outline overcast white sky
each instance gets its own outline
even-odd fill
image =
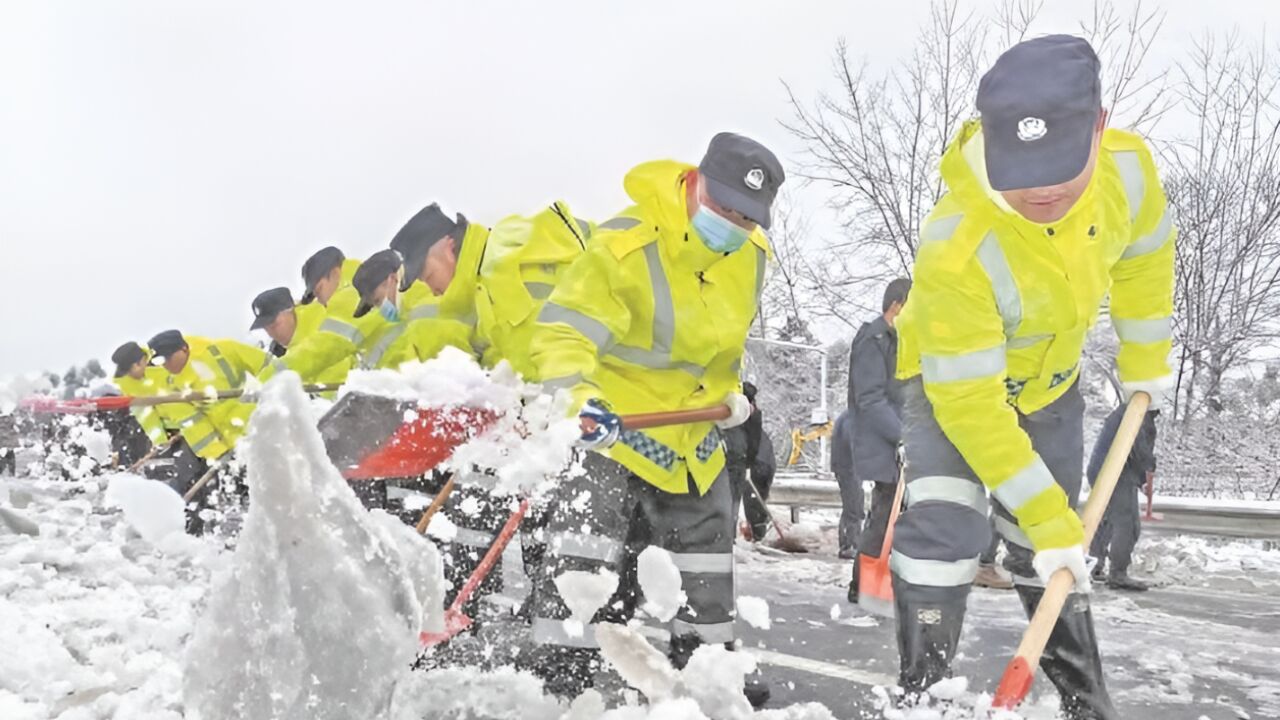
[[[776,121],[787,114],[781,78],[807,96],[829,86],[831,49],[842,35],[856,54],[887,64],[908,51],[926,2],[685,0],[633,2],[316,2],[133,0],[113,2],[0,1],[0,376],[107,357],[118,344],[176,326],[193,335],[244,337],[251,318],[248,301],[261,289],[286,283],[298,293],[301,260],[321,245],[334,244],[359,257],[381,248],[412,213],[436,198],[482,224],[562,198],[584,216],[603,219],[626,204],[620,178],[629,167],[648,158],[678,157],[695,163],[711,134],[723,128],[746,133],[772,146],[787,163],[798,150]],[[1280,19],[1280,3],[1264,0],[1171,0],[1160,53],[1169,58],[1204,28],[1255,30]],[[1057,3],[1044,15],[1041,31],[1075,29],[1069,3]],[[823,192],[812,187],[795,193],[802,205],[821,208]]]

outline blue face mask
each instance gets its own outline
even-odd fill
[[[396,305],[389,300],[384,300],[379,307],[380,314],[387,320],[391,322],[396,322],[399,318],[399,311]]]
[[[726,218],[702,205],[692,218],[690,222],[693,228],[706,247],[714,252],[721,253],[731,253],[742,247],[749,237],[749,231],[735,224]]]

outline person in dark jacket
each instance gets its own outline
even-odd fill
[[[902,397],[900,384],[896,378],[897,356],[897,336],[893,324],[910,294],[911,280],[899,277],[888,284],[883,295],[881,315],[862,325],[851,344],[848,404],[852,424],[854,473],[858,482],[871,481],[875,483],[872,493],[870,514],[857,545],[868,556],[879,557],[892,507],[898,476],[898,448],[901,438]],[[859,569],[855,558],[852,580],[849,587],[850,602],[857,601]]]
[[[767,507],[767,503],[776,472],[777,464],[771,439],[762,433],[749,478],[760,495],[760,501],[747,502],[744,506],[744,511],[750,525],[753,539],[758,540],[764,537],[771,523],[771,517]],[[745,492],[752,492],[749,487]]]
[[[837,417],[832,435],[831,467],[839,488],[841,501],[841,513],[838,525],[838,556],[842,559],[856,559],[865,511],[865,497],[861,479],[856,474],[854,464],[854,436],[852,410],[847,409]]]
[[[1100,581],[1105,578],[1108,587],[1117,590],[1144,591],[1149,588],[1148,584],[1129,576],[1128,571],[1141,528],[1138,493],[1156,467],[1155,447],[1157,434],[1156,423],[1159,410],[1148,411],[1138,433],[1102,520],[1092,541],[1090,553],[1099,560],[1093,571],[1094,579]],[[1104,423],[1094,447],[1087,469],[1087,476],[1091,485],[1095,482],[1116,435],[1125,410],[1123,405],[1113,410]]]
[[[743,395],[751,402],[752,413],[743,424],[722,431],[725,448],[727,469],[732,485],[734,508],[741,507],[752,528],[753,540],[761,540],[769,524],[769,516],[763,503],[754,497],[748,482],[756,482],[755,486],[766,502],[777,464],[772,457],[772,443],[764,436],[762,414],[756,403],[757,389],[751,382],[743,382]],[[768,449],[770,464],[774,467],[766,473],[756,471],[760,461],[760,455],[766,444]]]

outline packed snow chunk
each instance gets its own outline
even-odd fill
[[[422,672],[408,672],[395,690],[391,720],[457,719],[484,718],[488,720],[560,720],[566,708],[556,699],[543,693],[541,682],[534,676],[507,668],[500,668],[491,672],[483,672],[474,668],[462,667]]]
[[[759,597],[747,596],[738,596],[737,605],[738,616],[757,629],[766,630],[770,629],[771,625],[770,613],[767,601]]]
[[[968,681],[967,677],[960,676],[943,679],[928,688],[927,692],[935,699],[952,701],[957,699],[964,695],[968,689]]]
[[[354,392],[415,402],[422,407],[440,407],[453,405],[488,406],[503,408],[517,406],[522,395],[523,384],[517,378],[492,375],[478,364],[471,356],[457,348],[446,347],[438,356],[425,362],[415,361],[405,362],[397,369],[355,370],[350,373],[342,392]]]
[[[143,539],[155,546],[162,547],[162,542],[173,533],[183,533],[185,529],[184,500],[174,490],[162,482],[143,478],[136,475],[121,473],[110,477],[104,499],[107,504],[121,509],[125,520]]]
[[[596,626],[595,633],[603,657],[618,673],[627,684],[642,693],[652,704],[678,694],[681,682],[680,676],[665,655],[652,646],[637,628],[613,623],[601,623]]]
[[[697,647],[681,673],[689,693],[698,703],[704,713],[714,720],[740,720],[752,716],[752,708],[744,693],[745,676],[756,669],[756,660],[748,653],[734,652],[719,644],[708,644]]]
[[[186,718],[374,718],[388,715],[396,684],[416,656],[419,629],[441,630],[442,566],[433,545],[410,531],[392,528],[385,517],[367,512],[329,461],[297,375],[286,372],[267,383],[243,446],[247,459],[250,506],[229,568],[216,577],[206,609],[196,624],[187,653],[183,683]]]
[[[644,596],[644,611],[662,622],[671,621],[688,598],[682,589],[682,577],[670,554],[657,546],[649,546],[639,554],[637,561],[638,580]]]
[[[554,581],[562,599],[571,612],[571,617],[574,622],[584,626],[590,623],[593,616],[613,595],[618,586],[618,575],[603,568],[594,573],[579,571],[567,571],[556,577]]]

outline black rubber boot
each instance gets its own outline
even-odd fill
[[[1114,708],[1105,684],[1095,630],[1088,595],[1072,594],[1067,600],[1062,613],[1051,634],[1040,664],[1042,669],[1059,691],[1063,716],[1069,720],[1118,720],[1122,717]],[[1017,590],[1028,617],[1032,616],[1044,592],[1042,588],[1018,585]]]
[[[1092,580],[1096,582],[1102,582],[1107,578],[1106,562],[1105,558],[1099,558],[1091,573]]]
[[[668,657],[674,667],[678,670],[683,669],[689,661],[693,653],[703,642],[698,636],[693,635],[672,636],[669,647]],[[757,670],[744,678],[744,694],[753,708],[760,708],[768,701],[771,695],[770,689]],[[725,647],[731,651],[736,651],[734,643],[726,643]]]
[[[1106,584],[1108,588],[1116,590],[1136,592],[1143,592],[1150,589],[1149,584],[1143,581],[1134,578],[1129,575],[1126,570],[1113,570],[1106,579]]]
[[[852,567],[852,576],[849,584],[847,597],[849,602],[853,604],[857,604],[859,600],[860,562],[860,555],[855,555]]]
[[[950,676],[950,665],[957,647],[965,614],[967,596],[971,588],[969,584],[953,587],[933,587],[908,584],[895,575],[893,579],[894,600],[897,619],[897,632],[900,657],[900,683],[907,695],[906,699],[910,702],[933,684]]]

